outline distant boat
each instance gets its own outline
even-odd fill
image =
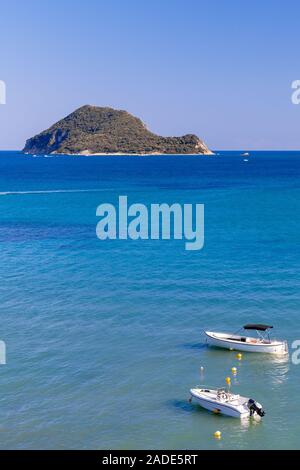
[[[243,156],[248,156],[251,154],[249,152],[245,152],[245,153],[240,154]]]
[[[274,354],[283,355],[288,353],[288,346],[286,341],[271,340],[269,334],[269,329],[273,328],[273,326],[261,324],[247,324],[242,328],[246,330],[255,330],[257,334],[258,338],[243,336],[241,335],[218,332],[205,331],[205,336],[206,334],[208,344],[214,346],[231,350],[235,350],[251,352],[269,353]]]
[[[190,403],[194,397],[198,404],[204,408],[217,414],[218,413],[237,418],[244,418],[251,417],[256,415],[262,417],[265,415],[262,405],[252,399],[231,393],[224,388],[214,389],[202,388],[199,387],[190,389],[191,396]]]

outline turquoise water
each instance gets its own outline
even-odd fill
[[[67,157],[35,158],[11,152],[0,152],[0,266],[1,272],[0,337],[7,345],[7,364],[0,366],[0,448],[5,449],[95,448],[242,449],[299,448],[300,420],[298,409],[300,366],[287,361],[259,355],[246,355],[238,362],[234,352],[206,348],[202,333],[204,329],[235,331],[246,322],[265,322],[275,324],[275,334],[291,342],[299,337],[300,278],[299,274],[300,192],[300,153],[253,152],[246,163],[238,152],[221,152],[217,157]],[[128,195],[129,203],[205,203],[205,245],[203,251],[185,251],[183,240],[101,241],[96,238],[96,207],[103,202],[117,203],[118,195]],[[188,402],[190,388],[197,384],[222,385],[232,366],[238,367],[237,377],[231,381],[233,390],[256,399],[264,405],[266,416],[262,421],[243,424],[238,420],[214,415]],[[218,442],[212,436],[215,430],[222,430],[223,438]],[[204,366],[204,378],[200,377],[200,366]]]

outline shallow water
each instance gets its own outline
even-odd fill
[[[234,353],[206,347],[202,333],[206,329],[235,331],[246,322],[264,322],[274,324],[274,334],[287,339],[290,344],[299,337],[300,152],[252,152],[248,162],[244,162],[239,152],[221,152],[217,157],[68,157],[34,158],[11,152],[0,152],[0,240],[1,322],[0,337],[7,345],[7,364],[0,366],[0,448],[75,448],[262,449],[299,448],[300,418],[297,408],[299,389],[300,365],[267,356],[244,354],[241,362],[237,360]],[[99,241],[96,237],[96,207],[103,202],[117,203],[118,195],[128,195],[128,203],[205,203],[205,245],[202,251],[185,251],[182,240]],[[213,415],[188,401],[190,388],[201,382],[210,385],[223,385],[232,365],[238,368],[237,376],[231,380],[233,391],[256,399],[264,405],[267,414],[261,422],[242,423],[234,419]],[[211,436],[217,429],[223,432],[219,442]],[[200,376],[200,366],[204,366],[204,377]]]

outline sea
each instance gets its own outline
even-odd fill
[[[6,347],[6,364],[0,365],[0,449],[296,449],[300,447],[300,418],[298,400],[300,396],[300,341],[299,316],[300,310],[300,152],[256,151],[245,157],[242,151],[216,151],[216,156],[31,156],[9,151],[0,153],[0,339]],[[96,208],[105,202],[117,206],[119,195],[127,195],[129,204],[141,203],[148,207],[154,203],[205,204],[205,242],[202,250],[186,251],[183,240],[99,240],[96,235]],[[290,353],[288,357],[244,353],[239,361],[234,351],[215,349],[206,344],[204,330],[235,332],[246,323],[265,323],[273,326],[272,336],[288,340]],[[240,420],[210,413],[189,400],[191,388],[198,385],[224,387],[226,377],[231,377],[231,392],[253,398],[263,405],[267,415],[260,420]],[[222,433],[222,439],[213,438],[216,430]],[[237,374],[232,376],[231,367],[237,367]]]

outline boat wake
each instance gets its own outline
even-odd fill
[[[22,191],[6,191],[0,192],[0,196],[21,195],[49,194],[66,193],[83,193],[98,192],[102,192],[106,190],[104,189],[61,189],[57,190],[42,190]]]

